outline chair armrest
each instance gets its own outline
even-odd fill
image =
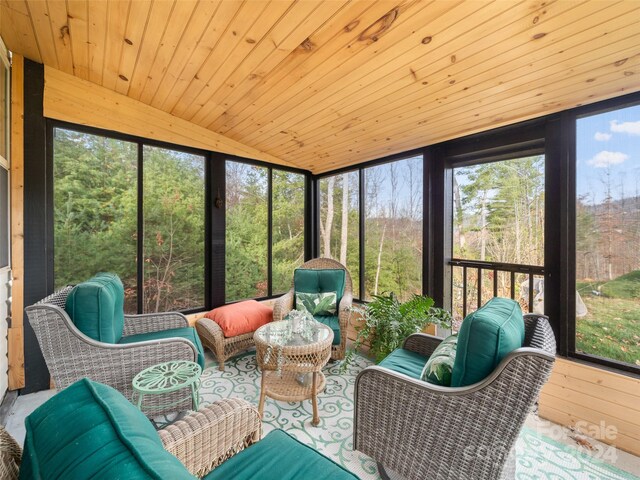
[[[553,365],[553,357],[536,349],[522,348],[510,353],[487,378],[475,384],[457,388],[438,386],[421,381],[379,366],[368,367],[359,373],[355,383],[354,448],[368,455],[406,478],[435,478],[444,468],[454,478],[499,478],[506,458],[516,441],[518,434],[538,396],[541,387],[547,380]]]
[[[147,333],[178,328],[189,327],[188,321],[184,315],[178,312],[163,312],[161,313],[154,313],[135,315],[124,315],[124,322],[123,336]]]
[[[351,292],[345,292],[345,293],[342,298],[339,305],[339,314],[342,315],[343,313],[347,313],[350,315],[353,302],[353,296]]]
[[[411,335],[405,339],[402,348],[409,350],[427,357],[430,357],[435,349],[442,341],[442,339],[434,336],[422,333],[417,333]]]
[[[276,321],[283,320],[286,315],[293,309],[294,299],[294,292],[292,288],[291,290],[284,295],[277,299],[274,304],[273,311],[273,320]]]
[[[259,440],[261,432],[261,420],[255,408],[243,399],[225,399],[209,405],[191,413],[182,419],[166,427],[158,432],[165,449],[179,459],[191,473],[199,477],[203,476],[230,457]]]

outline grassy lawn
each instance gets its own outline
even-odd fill
[[[638,293],[640,289],[640,272],[633,272],[612,281],[604,283],[578,284],[578,289],[588,310],[588,315],[576,319],[576,350],[633,364],[640,365],[640,299]],[[602,295],[595,295],[590,291],[599,289]]]

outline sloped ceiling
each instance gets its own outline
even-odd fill
[[[30,59],[97,84],[222,135],[289,163],[318,173],[588,103],[640,90],[640,1],[392,1],[230,0],[220,1],[164,0],[105,1],[66,0],[1,0],[0,32],[9,49]]]

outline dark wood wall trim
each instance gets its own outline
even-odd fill
[[[43,114],[44,65],[25,59],[24,64],[24,243],[24,305],[28,306],[45,297],[53,289],[53,273],[52,238],[53,226],[48,216],[52,213],[52,208],[42,208],[46,205],[52,205],[53,198],[52,187],[52,165],[47,152],[46,122]],[[21,390],[22,394],[49,388],[50,376],[33,330],[25,314],[24,337],[25,387]]]

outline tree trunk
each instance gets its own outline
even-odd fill
[[[340,263],[346,267],[347,260],[348,234],[348,225],[349,199],[349,195],[348,174],[346,173],[342,175],[343,190],[342,195],[342,213],[341,236],[340,259]]]
[[[456,222],[458,230],[458,235],[459,245],[462,252],[465,245],[465,234],[463,228],[463,209],[462,205],[460,188],[455,175],[453,175],[453,194],[456,213]]]
[[[335,177],[333,176],[328,179],[327,194],[327,211],[324,228],[323,243],[323,256],[327,258],[332,258],[331,253],[331,239],[333,220],[334,213],[333,194],[335,182]]]
[[[487,233],[486,216],[486,209],[487,193],[485,189],[482,196],[480,218],[481,228],[481,243],[480,260],[485,262],[486,254]]]
[[[375,279],[374,290],[374,295],[378,295],[378,289],[380,272],[381,268],[381,258],[382,254],[385,235],[386,229],[386,223],[383,227],[382,234],[380,239],[379,250],[377,260],[377,266]]]

